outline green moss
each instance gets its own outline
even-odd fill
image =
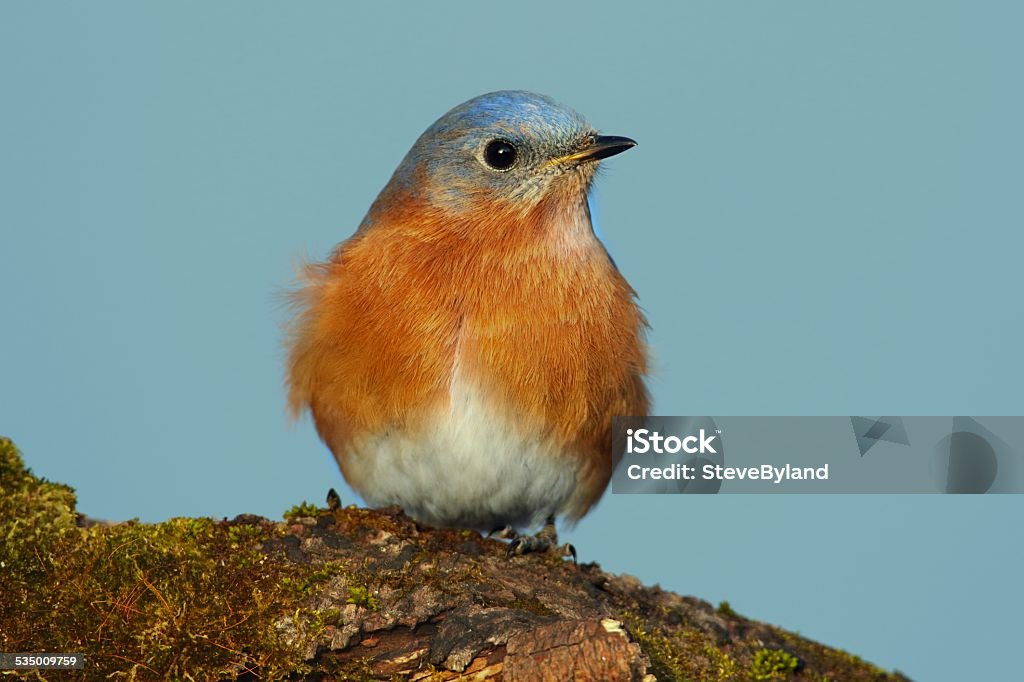
[[[347,603],[354,604],[376,611],[379,607],[379,603],[376,597],[368,588],[361,586],[349,586],[349,596],[346,601]]]
[[[830,658],[839,662],[843,667],[851,669],[864,669],[877,679],[889,679],[888,673],[884,670],[868,662],[853,654],[841,649],[827,649],[827,654]]]
[[[5,593],[15,597],[0,599],[0,651],[70,651],[86,653],[89,668],[80,677],[97,680],[114,674],[127,679],[172,678],[176,679],[233,678],[249,670],[268,680],[306,669],[306,645],[322,633],[322,619],[307,608],[311,594],[332,571],[313,571],[262,551],[265,542],[282,533],[273,524],[231,524],[204,519],[175,518],[159,524],[128,523],[77,528],[73,490],[33,476],[10,441],[0,438],[0,553]]]
[[[907,680],[906,677],[897,672],[891,674],[875,665],[865,661],[859,657],[844,650],[825,646],[817,642],[803,639],[794,634],[779,628],[773,628],[774,632],[791,648],[800,652],[801,656],[813,659],[816,668],[827,671],[827,679],[852,679],[877,681],[898,680]]]
[[[783,650],[760,649],[755,653],[753,663],[751,667],[751,678],[757,682],[762,682],[785,679],[796,671],[799,661],[796,657]]]
[[[650,672],[660,681],[683,682],[687,679],[685,673],[685,665],[680,653],[668,638],[661,633],[647,629],[640,618],[632,614],[627,614],[624,623],[632,638],[638,643],[651,661]]]
[[[711,672],[715,675],[716,682],[729,682],[739,678],[738,668],[736,662],[726,653],[722,650],[706,642],[703,647],[703,654],[709,664]]]
[[[74,491],[70,487],[36,477],[24,465],[20,454],[11,441],[0,437],[0,549],[0,556],[6,567],[20,566],[23,577],[31,577],[40,574],[44,565],[35,560],[37,554],[45,554],[66,535],[77,535]]]
[[[300,504],[292,507],[285,511],[283,518],[288,521],[293,521],[298,518],[305,517],[316,517],[321,513],[318,507],[305,501]]]

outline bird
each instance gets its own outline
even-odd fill
[[[287,339],[287,399],[293,418],[307,411],[347,482],[371,506],[399,505],[411,518],[429,526],[501,531],[515,554],[554,548],[556,519],[573,526],[602,497],[623,448],[612,443],[613,416],[646,417],[649,408],[647,324],[636,295],[595,233],[591,219],[590,193],[599,163],[638,144],[631,138],[601,134],[578,113],[542,94],[506,90],[480,95],[449,110],[420,135],[370,207],[354,234],[336,247],[326,261],[304,265],[292,298],[296,308]],[[523,537],[517,532],[544,525],[540,533]]]

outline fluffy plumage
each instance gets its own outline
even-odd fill
[[[595,141],[596,132],[576,113],[532,92],[499,92],[479,97],[451,110],[420,137],[371,208],[356,234],[340,245],[327,263],[308,266],[291,337],[288,369],[289,403],[295,414],[308,407],[320,436],[333,452],[348,482],[371,504],[399,504],[414,517],[431,524],[490,529],[501,525],[532,526],[551,514],[577,520],[601,497],[613,467],[611,420],[614,415],[646,415],[644,321],[629,287],[592,231],[587,196],[597,161],[576,158]],[[515,166],[503,172],[488,166],[482,155],[493,139],[509,140],[520,153]]]

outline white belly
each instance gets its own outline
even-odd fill
[[[409,434],[394,430],[356,439],[347,456],[350,484],[373,506],[399,504],[410,516],[429,525],[474,528],[487,531],[506,525],[522,528],[537,526],[566,508],[575,490],[579,471],[576,457],[566,455],[541,439],[540,434],[521,434],[498,411],[488,406],[477,390],[453,381],[450,408],[438,412],[431,425],[419,433]]]

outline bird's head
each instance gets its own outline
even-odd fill
[[[630,138],[600,135],[581,115],[545,96],[525,91],[499,91],[476,97],[450,110],[422,134],[405,157],[378,202],[391,203],[411,199],[426,203],[431,212],[452,216],[490,211],[501,213],[528,212],[545,199],[584,204],[598,161],[633,147],[636,143]]]

